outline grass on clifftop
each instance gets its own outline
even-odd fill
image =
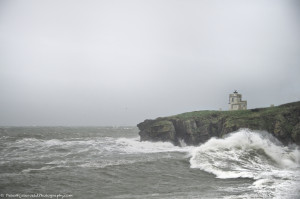
[[[262,116],[280,115],[280,114],[288,112],[290,108],[296,107],[300,107],[300,100],[299,102],[295,102],[278,106],[274,107],[262,108],[243,110],[229,111],[212,111],[208,110],[200,111],[188,112],[164,118],[167,119],[180,119],[184,120],[191,119],[200,119],[209,117],[210,118],[217,118],[229,116],[234,119],[238,119],[247,118],[249,119],[254,118],[258,118]]]

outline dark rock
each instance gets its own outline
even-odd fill
[[[262,130],[270,132],[282,142],[285,144],[292,143],[300,144],[300,102],[295,102],[293,103],[285,104],[280,106],[267,108],[260,108],[247,110],[231,111],[200,111],[185,113],[178,115],[151,120],[147,120],[137,125],[140,130],[139,134],[141,138],[141,141],[169,141],[179,146],[180,140],[184,140],[187,145],[197,145],[206,141],[212,137],[220,137],[241,128],[248,128],[254,130]]]

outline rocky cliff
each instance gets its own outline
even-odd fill
[[[196,145],[204,142],[213,137],[221,137],[226,134],[237,130],[241,128],[248,128],[254,130],[262,130],[267,131],[272,134],[285,144],[292,143],[300,144],[300,101],[298,102],[290,103],[275,107],[233,111],[200,111],[185,113],[173,116],[154,119],[156,120],[147,120],[137,125],[140,130],[139,134],[142,141],[169,141],[179,146],[180,140],[184,140],[187,145]]]

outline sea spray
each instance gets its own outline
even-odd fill
[[[190,160],[191,168],[198,168],[204,171],[214,174],[218,178],[224,179],[235,178],[250,178],[255,180],[251,188],[258,194],[254,197],[264,197],[265,194],[274,196],[279,195],[283,198],[286,191],[293,191],[297,193],[299,192],[299,178],[300,152],[298,148],[294,146],[284,146],[275,138],[270,134],[266,132],[252,131],[247,129],[243,129],[230,134],[223,138],[213,138],[192,151]]]
[[[125,153],[151,153],[172,152],[188,152],[192,151],[195,147],[193,146],[188,146],[184,147],[174,146],[172,143],[168,142],[156,142],[144,141],[140,142],[138,137],[136,138],[120,138],[116,140],[116,146],[115,150],[121,151]]]
[[[199,146],[185,146],[184,142],[180,142],[182,147],[175,146],[167,142],[152,142],[146,141],[140,142],[136,131],[122,128],[69,128],[59,127],[43,128],[24,127],[16,129],[8,128],[6,133],[0,133],[0,183],[1,191],[7,193],[33,193],[43,190],[49,193],[72,193],[75,198],[143,198],[163,199],[172,198],[180,199],[191,198],[203,198],[207,199],[224,198],[236,199],[241,198],[278,198],[299,199],[299,163],[299,150],[291,147],[284,147],[267,133],[247,131],[246,136],[239,132],[233,133],[221,139],[213,139]],[[210,173],[203,169],[190,169],[193,159],[195,163],[194,168],[199,168],[204,165],[216,164]],[[205,159],[199,160],[201,151],[207,153],[211,157],[210,162]],[[219,174],[223,179],[211,174],[219,168]],[[249,177],[245,178],[240,177],[242,172]]]

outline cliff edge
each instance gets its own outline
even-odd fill
[[[184,140],[187,145],[197,145],[206,141],[212,137],[221,137],[226,134],[237,130],[241,128],[248,128],[254,130],[262,130],[267,131],[275,136],[284,144],[295,143],[300,146],[300,101],[274,107],[232,111],[200,111],[190,112],[168,117],[158,118],[154,120],[147,120],[137,125],[140,131],[139,134],[142,141],[169,141],[176,145],[180,145],[180,140]]]

